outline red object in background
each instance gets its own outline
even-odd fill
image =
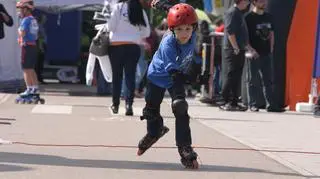
[[[215,29],[215,32],[224,32],[224,24],[221,25]]]
[[[304,102],[308,101],[308,95],[310,91],[313,65],[315,57],[316,36],[317,24],[318,10],[319,12],[318,5],[319,1],[314,0],[307,3],[302,0],[298,0],[296,6],[295,12],[292,21],[289,35],[287,43],[286,60],[286,98],[285,103],[289,106],[290,110],[295,110],[296,103],[300,102]]]

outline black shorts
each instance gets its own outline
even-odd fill
[[[37,61],[37,57],[38,53],[37,46],[35,45],[25,45],[27,46],[22,46],[21,56],[22,68],[25,69],[35,69],[35,68]]]

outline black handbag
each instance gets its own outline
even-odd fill
[[[108,55],[108,48],[110,44],[109,33],[104,27],[103,29],[101,29],[93,39],[90,46],[89,52],[97,56],[103,56]]]

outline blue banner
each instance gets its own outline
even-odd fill
[[[213,8],[212,5],[212,0],[203,0],[204,7],[204,11],[208,13],[212,13]]]
[[[315,78],[319,78],[320,76],[320,0],[319,1],[318,6],[319,4],[318,12],[317,29],[316,40],[315,57],[314,63],[313,76]]]

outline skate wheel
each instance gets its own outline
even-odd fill
[[[193,169],[198,169],[199,168],[199,164],[197,160],[195,160],[191,163],[193,163]]]
[[[45,104],[45,100],[43,99],[38,100],[40,101],[40,104]]]
[[[145,153],[145,150],[138,149],[140,150],[137,151],[137,155],[140,156],[144,153]]]
[[[161,135],[151,140],[149,144],[140,144],[141,141],[139,142],[137,155],[140,156],[146,152],[149,148],[151,148],[154,143],[155,143],[166,134],[169,130],[169,128],[165,126],[163,126],[163,128],[160,134]]]
[[[186,169],[198,169],[199,168],[199,164],[197,160],[193,160],[192,162],[188,161],[185,159],[181,159],[181,163],[185,166]]]

